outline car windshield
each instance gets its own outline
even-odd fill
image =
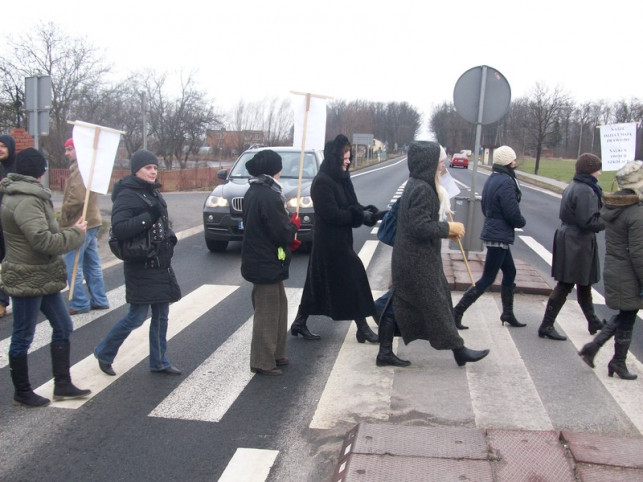
[[[292,178],[297,179],[299,175],[300,152],[283,152],[275,151],[282,157],[282,165],[281,178]],[[312,179],[318,173],[318,167],[315,155],[311,152],[306,152],[304,156],[302,176],[303,179]],[[250,178],[245,166],[246,162],[254,156],[256,152],[242,154],[238,161],[234,166],[230,174],[229,178]]]

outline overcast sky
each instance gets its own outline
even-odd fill
[[[436,104],[453,101],[453,87],[462,73],[475,66],[488,65],[500,71],[510,83],[513,98],[526,96],[537,83],[566,90],[577,102],[643,98],[642,28],[643,0],[617,0],[601,3],[564,0],[514,1],[449,0],[436,2],[401,0],[378,2],[362,0],[302,0],[180,1],[116,0],[90,3],[66,0],[32,0],[22,6],[34,14],[6,17],[0,30],[4,52],[4,34],[21,35],[40,22],[53,21],[67,34],[83,38],[102,51],[118,72],[128,73],[146,67],[170,73],[194,73],[200,87],[225,111],[241,100],[257,101],[267,97],[288,97],[291,90],[319,93],[343,100],[407,101],[424,114],[425,122]]]

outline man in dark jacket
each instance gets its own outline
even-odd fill
[[[9,174],[15,172],[15,141],[11,135],[4,134],[0,136],[0,180],[4,179]],[[0,290],[0,318],[5,316],[6,312],[6,307],[9,306],[10,298],[4,291]],[[5,250],[4,239],[2,235],[2,228],[0,224],[0,262],[4,258]],[[2,199],[2,194],[0,194],[0,203]]]
[[[514,229],[524,227],[526,222],[520,211],[519,204],[521,197],[521,191],[515,176],[516,154],[510,146],[500,146],[493,154],[492,174],[485,183],[482,194],[482,210],[485,217],[484,225],[480,236],[487,248],[487,253],[482,277],[464,293],[461,299],[454,309],[455,326],[460,330],[469,328],[461,324],[462,317],[467,308],[477,300],[493,283],[499,271],[502,270],[501,297],[503,311],[500,318],[503,326],[505,322],[514,327],[523,327],[527,325],[518,321],[513,312],[513,304],[516,270],[510,248],[514,241]]]
[[[249,181],[250,186],[244,197],[243,219],[245,230],[242,246],[241,273],[245,280],[253,283],[252,300],[254,311],[250,364],[251,372],[272,376],[282,375],[282,371],[278,367],[290,363],[285,355],[288,307],[283,281],[288,278],[292,250],[296,249],[302,243],[294,237],[300,225],[300,219],[295,213],[290,220],[285,207],[285,201],[278,181],[282,167],[281,157],[272,150],[262,150],[246,163],[246,168],[252,177]]]

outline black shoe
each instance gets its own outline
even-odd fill
[[[290,361],[288,358],[278,358],[280,359],[276,359],[275,362],[277,366],[284,366],[289,365]]]
[[[543,327],[539,328],[538,332],[538,336],[542,338],[548,338],[553,340],[564,341],[567,339],[566,336],[562,335],[556,331],[553,326],[548,326],[543,328]]]
[[[93,305],[89,308],[92,310],[107,310],[111,307],[107,306],[103,306]]]
[[[469,329],[469,327],[462,324],[461,321],[463,314],[464,313],[460,314],[454,310],[454,317],[455,325],[458,330],[464,330]]]
[[[161,370],[150,370],[154,373],[164,374],[173,375],[181,375],[182,371],[176,367],[171,365],[170,366]]]
[[[308,316],[302,312],[301,307],[298,310],[295,320],[294,320],[290,330],[291,335],[296,337],[300,335],[306,340],[319,340],[321,339],[320,335],[310,332],[306,325]]]
[[[25,406],[29,408],[43,407],[50,404],[50,400],[37,394],[31,390],[27,391],[15,391],[13,404],[17,406]]]
[[[377,334],[373,332],[367,323],[365,318],[359,318],[354,320],[357,326],[356,337],[358,343],[363,343],[367,341],[371,343],[377,343],[379,339]]]
[[[403,360],[398,357],[392,352],[387,354],[378,354],[376,358],[376,366],[387,366],[406,367],[411,365],[411,361]]]
[[[251,367],[251,372],[253,373],[270,376],[280,376],[284,373],[279,369],[275,367],[275,368],[268,370],[257,368]]]
[[[600,348],[600,346],[593,342],[591,342],[584,345],[578,354],[583,360],[586,364],[592,368],[595,368],[594,359],[596,355]]]
[[[454,357],[458,366],[464,366],[468,362],[476,362],[486,357],[489,353],[489,349],[481,350],[472,350],[467,348],[463,346],[462,348],[452,350],[454,355]]]
[[[603,328],[603,326],[608,323],[607,322],[606,320],[601,321],[599,318],[594,315],[588,322],[588,330],[589,334],[594,335]]]
[[[116,376],[116,374],[114,370],[113,369],[111,364],[104,363],[99,360],[98,362],[100,370],[104,372],[106,374],[112,376]]]
[[[73,383],[64,381],[64,382],[55,383],[53,399],[58,401],[68,399],[75,399],[87,397],[92,391],[88,389],[80,389],[73,385]]]

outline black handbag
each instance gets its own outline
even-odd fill
[[[157,254],[157,250],[151,239],[151,230],[148,229],[134,236],[123,241],[119,241],[114,235],[110,226],[108,245],[113,254],[118,258],[124,261],[131,262],[143,262],[155,257]]]

